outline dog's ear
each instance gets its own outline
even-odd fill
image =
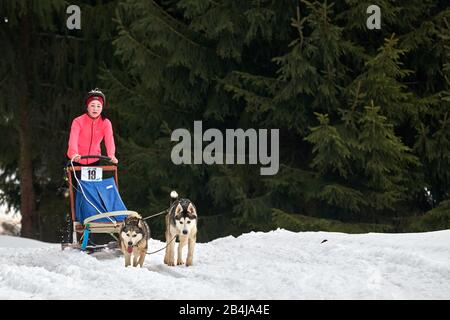
[[[143,222],[142,221],[144,220],[140,219],[139,218],[137,225],[138,227],[142,229],[143,227]]]
[[[197,213],[195,208],[193,204],[191,203],[189,203],[187,210],[189,214],[193,215],[197,215]]]
[[[183,209],[180,203],[179,202],[175,209],[175,215],[179,215],[183,210]]]

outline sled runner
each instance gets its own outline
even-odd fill
[[[62,241],[62,249],[69,247],[80,249],[84,251],[93,252],[105,249],[114,249],[118,248],[116,235],[123,221],[128,215],[135,212],[127,210],[118,192],[118,182],[117,165],[76,166],[70,160],[65,168],[69,189],[70,210],[71,212],[68,223],[68,239]],[[116,240],[107,244],[97,245],[91,241],[90,235],[94,233],[100,233],[109,234]],[[86,155],[81,157],[81,159],[96,158],[102,161],[110,161],[110,158],[103,156]],[[70,240],[70,232],[72,235],[72,240]]]

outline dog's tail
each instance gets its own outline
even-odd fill
[[[173,192],[172,190],[170,194],[171,200],[170,205],[171,207],[173,203],[177,200],[178,200],[178,196],[179,197],[177,192],[174,189]]]

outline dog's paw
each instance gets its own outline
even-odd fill
[[[165,261],[165,264],[169,266],[175,266],[175,263],[173,259],[167,259],[169,260]]]
[[[192,266],[193,264],[193,260],[191,259],[187,259],[186,266]]]
[[[182,260],[178,260],[177,263],[177,265],[183,265],[184,263],[184,261]]]

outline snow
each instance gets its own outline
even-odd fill
[[[374,233],[353,235],[341,233],[319,232],[293,232],[280,229],[266,233],[252,232],[236,237],[229,236],[206,243],[197,243],[194,255],[194,265],[190,267],[183,266],[169,267],[163,264],[164,251],[148,256],[142,268],[124,268],[124,257],[105,252],[92,256],[70,248],[61,252],[60,245],[9,236],[0,236],[0,299],[121,299],[198,300],[259,299],[263,300],[282,299],[450,299],[450,230],[424,233],[404,234],[380,234]],[[156,240],[150,240],[149,252],[164,247],[164,243]]]

